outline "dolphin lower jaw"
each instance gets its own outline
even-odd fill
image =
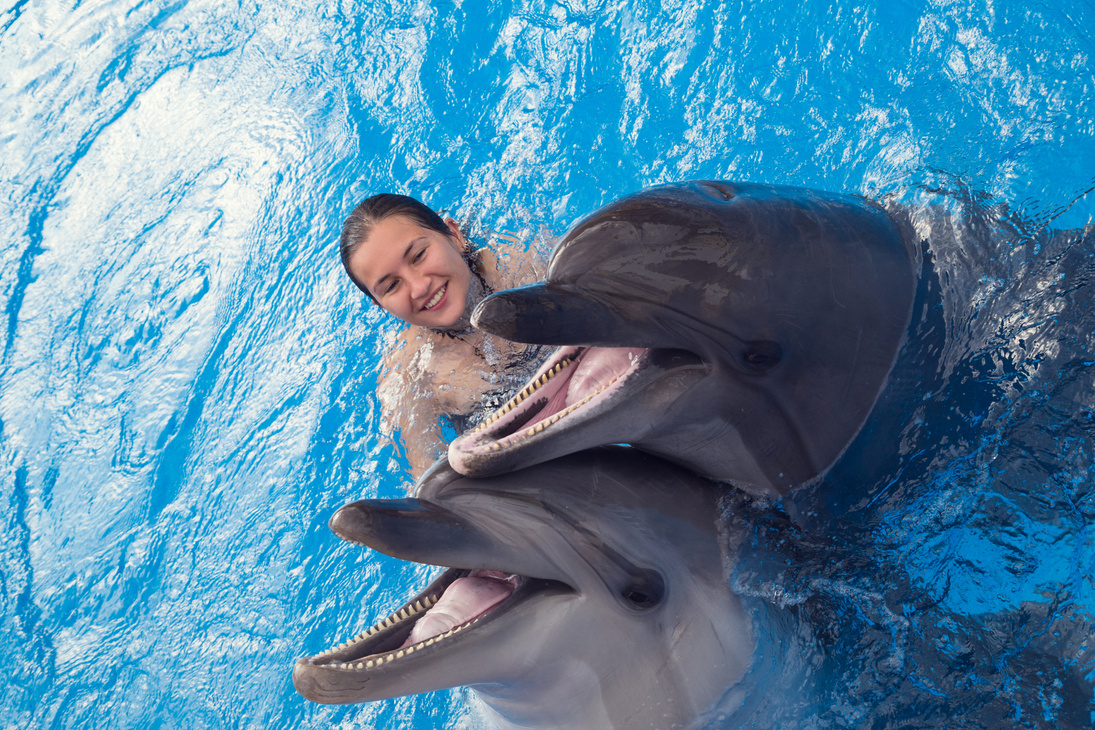
[[[630,348],[560,347],[517,394],[476,429],[456,439],[449,446],[448,461],[456,471],[469,476],[488,476],[546,460],[572,450],[569,446],[553,449],[549,443],[562,433],[590,424],[603,414],[614,411],[638,392],[660,381],[671,383],[673,390],[684,390],[697,379],[695,375],[709,369],[699,356],[684,350]],[[641,430],[607,435],[604,440],[592,445],[627,442],[642,435]],[[580,378],[575,374],[595,369],[602,370],[593,377]],[[534,458],[526,458],[521,452],[536,451]]]
[[[449,567],[423,590],[390,615],[346,642],[312,656],[299,659],[294,667],[293,681],[297,691],[311,701],[330,704],[338,704],[371,701],[469,684],[475,681],[454,666],[447,673],[452,680],[427,679],[423,686],[411,687],[408,676],[436,674],[429,669],[447,654],[472,641],[477,641],[476,633],[521,605],[547,593],[573,593],[575,589],[555,581],[509,576],[514,588],[509,596],[480,614],[466,618],[447,630],[405,646],[415,626],[439,601],[447,588],[460,578],[472,576],[482,572]]]

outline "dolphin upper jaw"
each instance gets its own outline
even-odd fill
[[[595,444],[624,443],[641,444],[649,434],[650,414],[670,406],[682,394],[709,374],[710,367],[703,359],[689,351],[663,348],[615,348],[570,346],[558,348],[516,395],[475,429],[455,439],[449,446],[448,459],[454,470],[464,475],[481,477],[503,473],[517,467],[539,463],[573,451],[572,441]],[[574,373],[586,363],[612,351],[627,350],[628,359],[624,364],[618,354],[616,367],[591,387],[582,388],[573,382]]]

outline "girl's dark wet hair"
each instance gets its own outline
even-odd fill
[[[367,198],[357,205],[344,222],[340,239],[340,257],[345,271],[353,283],[375,303],[376,299],[363,282],[358,280],[350,270],[349,262],[354,253],[368,238],[376,224],[392,216],[398,215],[407,218],[421,227],[439,232],[451,238],[453,233],[442,218],[435,212],[416,199],[403,195],[384,193]]]

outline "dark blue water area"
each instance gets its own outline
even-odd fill
[[[0,368],[0,622],[3,639],[0,723],[7,727],[481,727],[487,721],[467,689],[346,707],[311,705],[292,689],[292,662],[356,635],[416,591],[432,572],[337,541],[325,525],[335,508],[358,497],[404,497],[409,483],[401,455],[381,438],[375,389],[380,355],[398,328],[360,298],[341,272],[335,245],[342,218],[362,196],[382,189],[413,194],[485,231],[508,230],[531,242],[542,227],[558,234],[601,204],[654,183],[707,178],[795,185],[862,194],[883,203],[924,255],[911,331],[877,410],[827,478],[774,506],[737,503],[723,516],[744,538],[728,579],[751,608],[787,631],[760,637],[749,727],[1084,727],[1093,724],[1095,567],[1093,301],[1095,196],[1095,5],[1073,2],[653,2],[171,3],[104,0],[74,4],[14,2],[0,8],[0,292],[4,345]]]

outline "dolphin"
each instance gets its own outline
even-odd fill
[[[653,187],[607,205],[575,225],[557,244],[544,282],[487,296],[473,313],[474,326],[513,341],[560,346],[524,388],[497,412],[450,444],[448,459],[456,470],[471,477],[496,474],[600,444],[626,443],[757,495],[780,496],[823,475],[858,433],[885,384],[909,323],[920,264],[920,248],[907,243],[883,208],[864,198],[796,188],[702,181]]]
[[[727,541],[719,536],[718,485],[635,449],[617,446],[581,452],[515,472],[483,479],[463,478],[443,460],[421,477],[414,499],[358,501],[340,508],[328,522],[337,536],[401,559],[447,568],[388,617],[340,646],[297,661],[293,671],[294,687],[309,700],[325,703],[366,702],[466,685],[477,693],[500,726],[536,728],[668,728],[690,725],[718,700],[720,714],[729,711],[722,696],[744,678],[756,647],[753,625],[726,578]]]

